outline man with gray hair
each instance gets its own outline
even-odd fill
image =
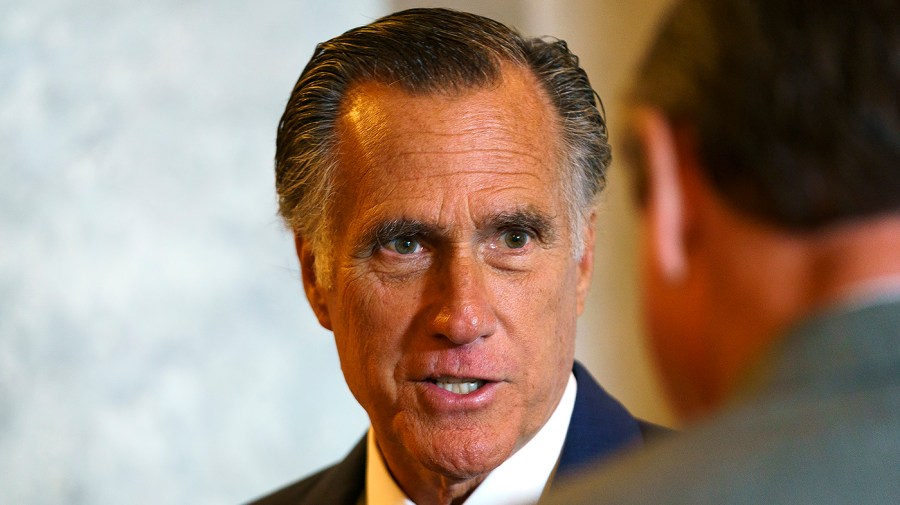
[[[277,132],[276,179],[281,214],[294,232],[306,295],[320,323],[333,332],[346,383],[371,420],[370,430],[342,462],[259,500],[260,504],[445,504],[530,503],[538,500],[555,474],[563,475],[623,448],[637,446],[655,427],[635,419],[574,361],[575,320],[582,311],[592,272],[594,204],[611,157],[605,122],[584,71],[562,41],[526,39],[500,23],[479,16],[442,9],[414,9],[390,15],[319,45],[293,90]]]
[[[639,162],[646,312],[650,338],[673,401],[691,424],[679,435],[582,479],[580,486],[552,502],[562,504],[900,504],[900,21],[897,0],[682,0],[672,10],[639,70],[634,86],[634,129]]]

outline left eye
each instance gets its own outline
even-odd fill
[[[501,237],[504,245],[511,249],[520,249],[526,246],[530,240],[530,235],[526,232],[522,230],[515,230],[509,230],[503,233]]]
[[[422,246],[414,237],[401,237],[391,240],[386,244],[386,248],[402,255],[412,254],[418,252]]]

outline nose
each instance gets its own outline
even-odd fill
[[[431,319],[431,332],[436,336],[447,339],[455,345],[462,346],[492,335],[497,327],[497,318],[494,310],[491,293],[485,278],[482,265],[474,258],[454,258],[437,270],[438,281],[434,283],[436,290],[435,296],[437,301],[435,315]]]

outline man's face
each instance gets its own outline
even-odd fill
[[[339,147],[333,242],[334,279],[329,289],[319,282],[310,301],[321,295],[316,314],[334,333],[342,368],[351,391],[369,415],[381,449],[394,473],[418,466],[453,478],[468,479],[489,472],[527,442],[548,419],[564,390],[573,360],[575,326],[590,279],[592,252],[575,259],[569,224],[569,208],[561,193],[559,134],[549,103],[530,74],[508,67],[499,85],[454,95],[410,95],[386,85],[366,83],[355,86],[345,100],[337,128]],[[586,228],[585,243],[592,243],[592,234]]]

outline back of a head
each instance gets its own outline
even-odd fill
[[[633,87],[634,102],[660,109],[676,127],[683,127],[696,136],[698,153],[708,180],[719,193],[737,209],[777,226],[798,231],[819,229],[838,222],[900,211],[900,10],[894,0],[683,0],[670,12],[642,64]]]

